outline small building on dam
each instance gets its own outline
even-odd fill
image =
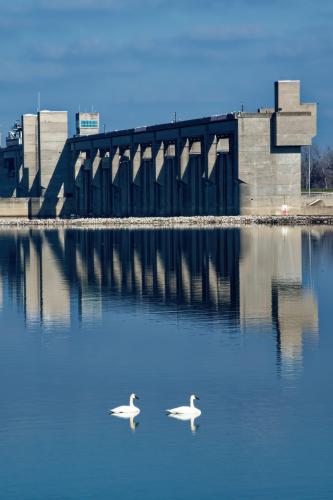
[[[316,104],[304,104],[300,102],[300,81],[277,81],[275,85],[275,108],[260,108],[256,113],[240,112],[105,133],[99,133],[99,113],[76,113],[76,135],[68,138],[68,115],[66,111],[40,111],[35,115],[25,114],[8,135],[5,148],[0,149],[0,216],[63,217],[73,216],[118,217],[221,215],[270,215],[304,213],[310,206],[305,206],[301,192],[301,146],[311,145],[316,132]]]

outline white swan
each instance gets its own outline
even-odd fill
[[[140,409],[134,405],[133,401],[136,399],[137,400],[139,399],[133,392],[130,396],[129,401],[129,405],[125,405],[114,408],[109,410],[110,413],[115,415],[119,415],[123,414],[126,419],[125,415],[131,416],[137,415],[140,413]]]
[[[167,408],[166,413],[170,415],[180,415],[197,417],[201,415],[201,410],[199,409],[194,406],[194,400],[199,400],[199,398],[195,395],[191,395],[190,400],[190,406],[185,406],[177,407],[172,409],[168,409]]]

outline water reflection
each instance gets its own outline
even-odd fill
[[[309,230],[300,228],[272,228],[259,226],[241,229],[203,230],[63,230],[2,230],[0,234],[0,304],[4,299],[5,293],[23,310],[28,328],[38,322],[47,327],[69,328],[76,317],[82,322],[102,319],[104,310],[112,304],[120,307],[136,304],[142,307],[147,303],[161,313],[172,311],[176,315],[191,321],[226,322],[244,334],[271,329],[276,337],[278,366],[287,373],[302,365],[303,335],[307,333],[316,336],[318,331],[318,313],[315,295],[303,275],[311,276],[311,249],[322,233],[318,227],[314,237]]]
[[[199,425],[195,423],[197,417],[189,416],[190,415],[172,414],[168,414],[168,418],[172,418],[177,420],[189,422],[190,426],[190,429],[193,434],[195,434],[197,430],[200,426]]]
[[[241,238],[242,255],[240,261],[240,317],[242,330],[246,332],[251,326],[265,325],[270,324],[274,327],[277,338],[277,359],[280,366],[286,374],[299,369],[302,364],[302,353],[303,333],[308,332],[314,334],[318,334],[318,312],[316,299],[311,289],[305,288],[302,284],[302,252],[307,243],[307,238],[309,231],[305,231],[300,228],[289,228],[285,227],[273,229],[259,226],[252,227],[250,231],[242,231]]]
[[[130,429],[134,432],[139,425],[139,421],[138,423],[135,419],[137,417],[132,415],[134,414],[128,413],[125,413],[121,414],[112,414],[109,416],[114,417],[120,419],[128,420]]]

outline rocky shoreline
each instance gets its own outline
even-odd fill
[[[141,217],[119,218],[70,218],[66,219],[59,218],[37,219],[15,218],[4,218],[0,219],[0,228],[17,227],[37,227],[52,228],[57,227],[80,228],[122,228],[126,229],[139,228],[194,228],[198,227],[203,228],[213,228],[231,226],[238,226],[258,224],[269,225],[301,225],[305,226],[312,225],[333,225],[333,216],[187,216],[179,217]]]

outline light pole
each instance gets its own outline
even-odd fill
[[[309,145],[308,150],[308,191],[309,197],[311,194],[311,145]]]

